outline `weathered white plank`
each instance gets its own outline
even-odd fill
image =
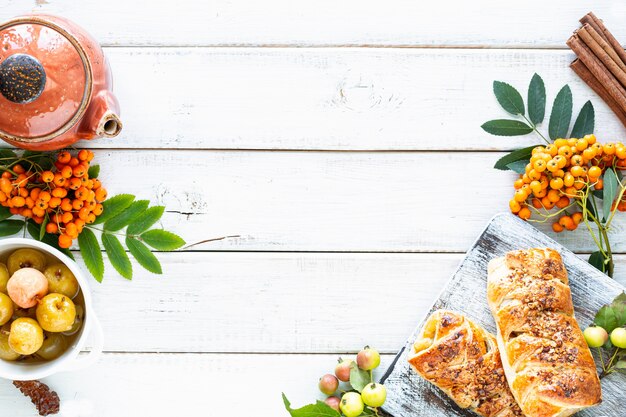
[[[312,251],[447,251],[464,252],[494,213],[508,210],[508,200],[512,197],[514,174],[495,170],[491,167],[502,153],[364,152],[351,153],[339,152],[142,151],[99,151],[95,160],[102,165],[101,177],[106,187],[113,193],[130,192],[166,205],[171,212],[164,217],[163,226],[179,233],[190,243],[225,235],[240,235],[242,237],[195,247],[210,250]],[[595,245],[582,227],[577,232],[560,234],[559,240],[572,250],[592,251]],[[613,246],[617,252],[626,252],[626,216],[619,214],[612,237]],[[541,230],[549,230],[551,225],[543,224]]]
[[[426,3],[409,0],[394,0],[384,2],[351,0],[339,2],[328,0],[295,4],[288,0],[269,0],[253,2],[243,0],[183,1],[156,4],[147,0],[124,1],[110,0],[105,5],[95,0],[77,2],[73,0],[34,0],[29,1],[7,0],[0,10],[0,18],[4,19],[25,11],[51,12],[68,16],[90,29],[100,41],[110,45],[257,45],[272,44],[306,46],[311,45],[337,45],[428,46],[441,45],[549,47],[565,47],[564,41],[576,27],[579,18],[589,11],[590,5],[584,2],[573,2],[532,0],[503,7],[502,3],[494,0],[430,2]],[[605,19],[619,40],[626,39],[626,32],[622,24],[626,11],[622,2],[597,2],[592,6],[597,15]]]
[[[165,273],[164,277],[157,277],[137,268],[133,283],[126,282],[109,267],[103,285],[93,282],[95,307],[105,330],[105,349],[109,351],[162,352],[340,352],[357,350],[368,343],[388,353],[397,351],[427,311],[460,262],[462,254],[305,254],[283,253],[160,253]],[[626,256],[617,258],[617,280],[626,284]]]
[[[498,104],[491,92],[494,78],[516,85],[525,97],[529,81],[536,71],[544,77],[548,91],[548,107],[564,83],[569,83],[573,91],[575,112],[587,99],[592,99],[596,108],[596,134],[613,138],[626,135],[626,130],[607,107],[568,67],[574,55],[570,51],[448,50],[305,48],[113,48],[107,50],[115,75],[115,89],[122,104],[124,131],[118,138],[93,141],[90,146],[113,148],[312,149],[349,150],[505,150],[540,142],[536,135],[508,138],[487,135],[479,126],[487,120],[510,117]]]
[[[99,363],[92,368],[80,372],[60,374],[43,380],[57,391],[61,399],[61,416],[93,417],[126,416],[146,417],[247,415],[275,417],[287,415],[282,403],[281,391],[285,392],[296,408],[324,397],[317,389],[318,379],[325,373],[332,372],[338,355],[221,355],[173,354],[167,355],[145,354],[105,354]],[[37,415],[33,406],[9,381],[0,380],[0,401],[4,415],[15,417],[33,417]],[[393,356],[383,356],[381,367],[374,373],[377,377],[388,365]]]

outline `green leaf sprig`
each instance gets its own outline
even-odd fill
[[[529,84],[527,98],[528,103],[527,110],[520,92],[509,84],[499,81],[493,81],[493,92],[498,102],[505,111],[520,119],[497,119],[486,122],[480,127],[488,133],[499,136],[515,136],[526,135],[534,132],[546,143],[552,143],[538,130],[538,126],[543,123],[545,117],[546,103],[546,93],[544,81],[538,74],[534,74]],[[571,88],[565,84],[558,93],[553,103],[548,125],[548,136],[551,140],[570,137],[581,137],[594,132],[595,112],[592,104],[589,100],[582,106],[570,133],[570,127],[573,109]],[[512,170],[522,174],[531,156],[531,151],[536,145],[513,151],[498,160],[494,167],[500,170]]]
[[[622,293],[610,304],[603,306],[597,313],[594,320],[594,325],[601,327],[609,334],[619,327],[626,327],[626,293]],[[626,349],[614,346],[609,339],[602,347],[597,348],[597,352],[602,370],[600,377],[602,378],[616,372],[626,373]]]

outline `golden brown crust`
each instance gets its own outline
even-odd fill
[[[523,417],[522,413],[507,385],[495,337],[460,314],[448,311],[438,310],[427,319],[421,334],[414,346],[414,351],[408,360],[414,370],[424,378],[441,389],[462,408],[471,410],[482,416],[489,417]]]
[[[601,400],[601,389],[594,361],[580,329],[575,319],[566,270],[558,252],[550,249],[532,249],[525,251],[509,252],[505,257],[492,260],[489,265],[488,294],[489,305],[498,326],[498,343],[501,349],[503,364],[511,390],[526,416],[533,417],[558,417],[571,415],[585,408],[598,404]]]

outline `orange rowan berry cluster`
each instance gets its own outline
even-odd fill
[[[556,207],[563,215],[552,225],[553,231],[574,230],[583,219],[583,214],[579,212],[568,213],[568,209],[576,204],[576,199],[580,199],[588,189],[603,190],[602,174],[611,166],[618,170],[626,169],[626,146],[621,142],[601,144],[597,141],[595,136],[591,134],[579,139],[557,139],[551,144],[534,148],[524,173],[514,182],[515,193],[509,204],[511,212],[526,220],[532,217],[531,207],[541,214],[540,209],[548,211]],[[626,212],[626,200],[615,202],[613,208]]]
[[[29,163],[13,165],[0,176],[0,205],[10,208],[10,213],[28,218],[41,225],[46,222],[45,229],[47,233],[58,234],[58,243],[61,248],[69,248],[87,224],[92,224],[103,211],[103,203],[108,193],[97,178],[89,179],[89,165],[95,154],[87,150],[81,150],[74,156],[66,150],[57,154],[53,169],[44,170],[38,165]],[[23,165],[29,166],[28,171]]]

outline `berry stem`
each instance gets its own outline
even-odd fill
[[[546,144],[550,144],[551,142],[544,137],[543,134],[541,134],[534,123],[529,120],[526,116],[522,114],[522,116],[529,124],[532,128],[546,143]]]

